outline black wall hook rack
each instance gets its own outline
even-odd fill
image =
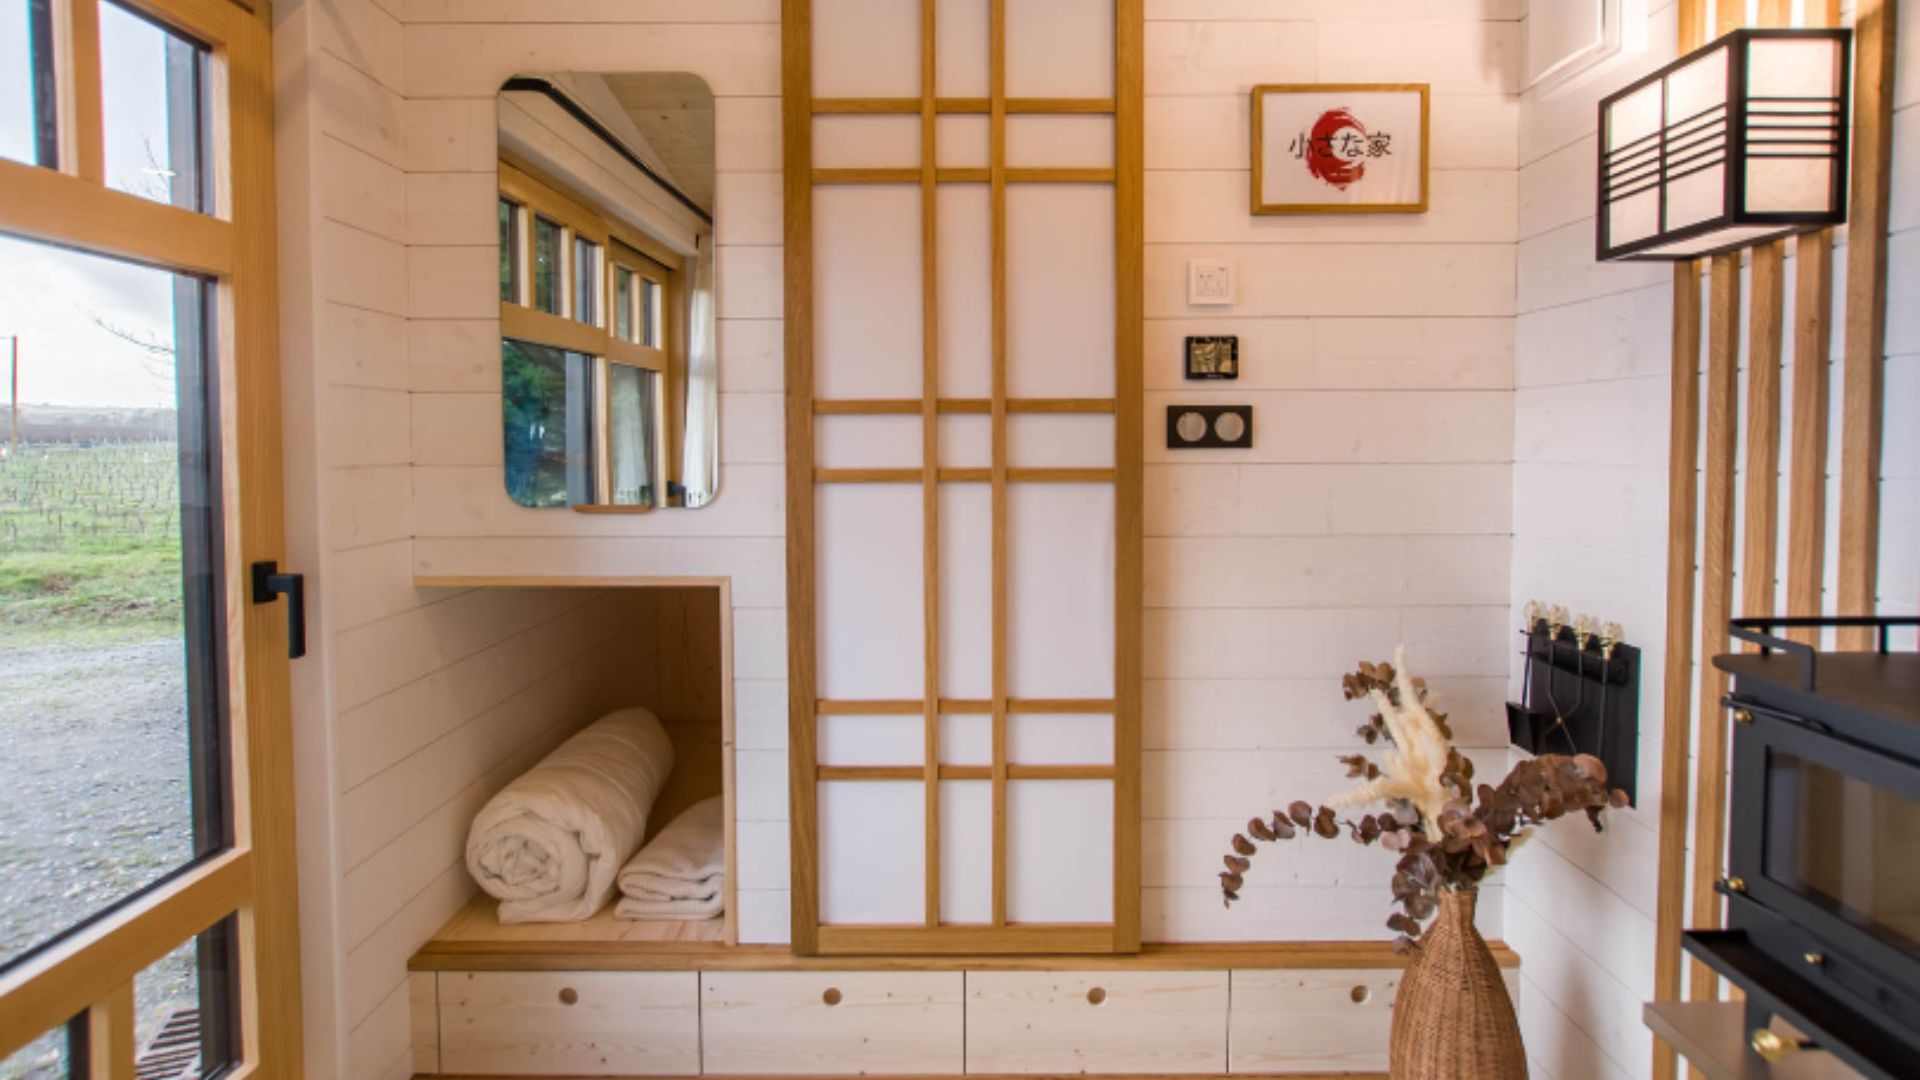
[[[1510,742],[1532,754],[1589,754],[1601,760],[1608,770],[1608,785],[1624,790],[1637,806],[1638,721],[1641,653],[1636,647],[1622,643],[1603,644],[1599,638],[1540,620],[1522,632],[1525,659],[1522,700],[1507,706]]]

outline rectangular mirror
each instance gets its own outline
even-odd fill
[[[718,495],[718,367],[714,269],[714,101],[703,79],[684,73],[564,74],[511,78],[499,93],[499,181],[498,218],[505,484],[509,497],[524,507],[619,513],[706,506]]]

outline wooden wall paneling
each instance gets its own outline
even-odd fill
[[[1841,376],[1841,446],[1839,510],[1837,614],[1870,615],[1876,608],[1883,375],[1887,295],[1887,254],[1892,146],[1892,119],[1897,0],[1856,0],[1854,18],[1854,104],[1848,263],[1844,304],[1844,360]],[[1871,629],[1840,630],[1840,648],[1857,651],[1873,648]]]
[[[1824,230],[1797,238],[1795,265],[1795,316],[1793,332],[1792,440],[1789,468],[1787,615],[1814,616],[1823,613],[1827,500],[1828,437],[1832,290],[1832,232]],[[1817,629],[1794,630],[1794,638],[1813,645],[1820,641]]]
[[[1734,482],[1738,411],[1737,367],[1739,346],[1740,256],[1737,252],[1713,257],[1710,270],[1705,389],[1705,424],[1701,522],[1702,531],[1698,713],[1695,792],[1696,802],[1690,928],[1718,928],[1722,919],[1722,902],[1712,887],[1723,865],[1728,731],[1721,700],[1727,689],[1727,676],[1710,662],[1729,645],[1727,625],[1733,613]],[[1691,968],[1691,999],[1710,1000],[1717,994],[1718,976],[1698,962]]]
[[[1748,618],[1774,614],[1777,577],[1777,532],[1782,401],[1780,379],[1783,348],[1784,292],[1784,241],[1776,241],[1752,248],[1750,270],[1745,481],[1744,554],[1741,571],[1742,590],[1741,615]]]
[[[1671,414],[1663,725],[1656,919],[1655,1000],[1679,1001],[1684,960],[1680,937],[1686,921],[1688,827],[1689,823],[1693,612],[1695,597],[1695,538],[1697,534],[1699,437],[1700,267],[1696,261],[1674,266],[1671,360]],[[1658,1080],[1674,1080],[1678,1058],[1672,1049],[1656,1039],[1653,1076]],[[1683,0],[1682,19],[1691,2]]]
[[[937,206],[936,49],[936,0],[921,0],[920,25],[922,97],[920,101],[922,266],[922,400],[924,663],[923,719],[924,723],[925,923],[930,928],[941,924],[941,899],[939,745],[940,646],[939,623],[940,566],[938,413],[939,295]]]
[[[784,311],[786,414],[787,574],[789,747],[789,807],[791,843],[790,906],[791,946],[802,956],[819,951],[819,893],[815,746],[816,656],[813,625],[815,552],[814,443],[813,418],[812,147],[811,0],[782,0],[782,80],[784,223]]]

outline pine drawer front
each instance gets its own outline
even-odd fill
[[[1226,1070],[1229,978],[1225,971],[1103,972],[986,972],[967,975],[967,1069],[976,1074],[1044,1073],[1219,1074]]]
[[[699,1073],[698,975],[691,972],[448,972],[438,976],[441,1072],[459,1075],[540,1075],[544,1076],[655,1075],[690,1076]]]
[[[958,972],[711,972],[701,975],[703,1069],[707,1075],[955,1075],[963,1072],[964,1030],[963,1005],[964,975]]]
[[[1237,970],[1232,974],[1231,1072],[1254,1074],[1302,1072],[1307,1073],[1386,1072],[1388,1064],[1388,1047],[1392,1005],[1402,973],[1398,969],[1327,970]]]

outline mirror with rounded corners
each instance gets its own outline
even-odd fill
[[[714,253],[714,98],[704,80],[689,73],[561,73],[510,78],[498,96],[499,140],[498,227],[505,488],[521,506],[610,514],[708,506],[718,494],[718,372]]]

